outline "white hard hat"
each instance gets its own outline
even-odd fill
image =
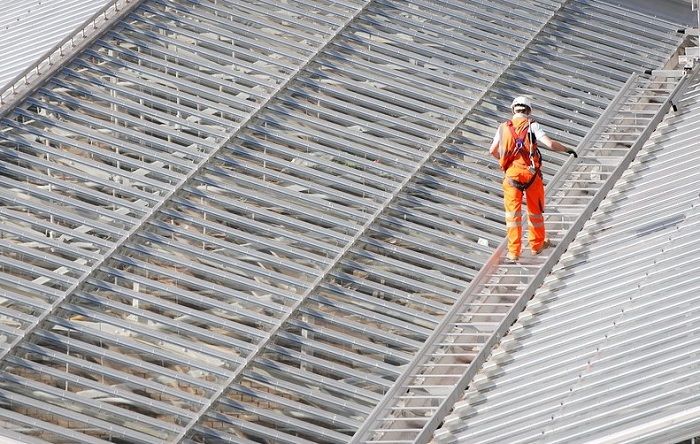
[[[531,102],[529,98],[525,96],[519,96],[515,98],[514,98],[512,103],[511,105],[511,109],[512,109],[518,105],[525,106],[529,108],[529,109],[533,109],[532,108]]]

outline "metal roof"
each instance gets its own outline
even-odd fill
[[[350,440],[412,362],[431,333],[442,322],[503,237],[499,171],[485,149],[513,94],[531,94],[539,105],[537,117],[555,137],[575,147],[610,106],[633,72],[662,67],[681,42],[674,25],[596,0],[523,2],[323,1],[144,0],[59,66],[3,117],[1,124],[0,253],[1,316],[0,434],[42,442],[345,442]],[[548,154],[547,180],[566,162],[562,154]]]
[[[698,416],[700,375],[696,372],[698,344],[696,330],[700,325],[700,304],[696,303],[700,286],[699,241],[700,175],[694,166],[700,160],[697,117],[700,112],[700,76],[694,75],[686,92],[677,103],[678,111],[667,117],[587,223],[486,364],[436,435],[436,442],[512,443],[529,442],[566,443],[589,442],[612,443],[625,442],[668,443],[700,435]]]
[[[50,49],[63,38],[73,33],[76,28],[107,4],[110,0],[25,0],[20,2],[13,0],[1,0],[0,5],[0,54],[0,90],[6,85],[17,75],[41,57]]]

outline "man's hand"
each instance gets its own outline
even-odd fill
[[[546,136],[538,140],[541,141],[549,148],[555,151],[560,152],[564,152],[577,158],[578,156],[576,152],[572,149],[568,148],[560,142],[553,140]]]

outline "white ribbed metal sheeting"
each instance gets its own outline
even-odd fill
[[[633,70],[661,66],[680,42],[672,26],[593,0],[573,2],[532,47],[537,49],[511,67],[512,60],[560,3],[549,1],[408,2],[222,1],[149,0],[49,81],[2,121],[2,267],[3,371],[0,392],[3,433],[59,442],[231,441],[236,442],[345,442],[350,438],[466,286],[503,235],[500,201],[500,175],[485,149],[514,92],[529,92],[543,105],[536,116],[559,138],[575,146]],[[564,157],[552,154],[548,178]],[[547,73],[530,69],[549,57]],[[647,37],[632,36],[628,30],[643,26]]]
[[[698,332],[700,325],[700,266],[697,259],[700,254],[700,173],[695,166],[700,160],[698,135],[700,108],[700,79],[695,78],[678,105],[678,112],[669,115],[611,191],[526,308],[525,313],[491,357],[442,428],[436,432],[436,442],[515,443],[643,442],[648,443],[677,442],[700,434],[697,412],[700,407],[700,375],[697,370]]]
[[[109,0],[0,0],[0,90],[8,82],[34,62],[55,44],[71,32],[85,20],[107,3]]]

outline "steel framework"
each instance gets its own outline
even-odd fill
[[[325,1],[143,0],[100,29],[26,89],[8,98],[0,132],[0,434],[33,442],[217,442],[334,443],[360,439],[375,408],[390,401],[388,395],[486,263],[503,237],[500,175],[485,149],[513,94],[531,94],[537,103],[537,119],[560,141],[576,147],[608,108],[633,72],[663,67],[682,42],[675,25],[598,1]],[[475,329],[466,361],[477,355],[498,322],[488,319],[471,322]],[[549,153],[544,178],[551,180],[566,158]],[[493,308],[505,314],[513,300]],[[643,26],[644,36],[630,32]]]

